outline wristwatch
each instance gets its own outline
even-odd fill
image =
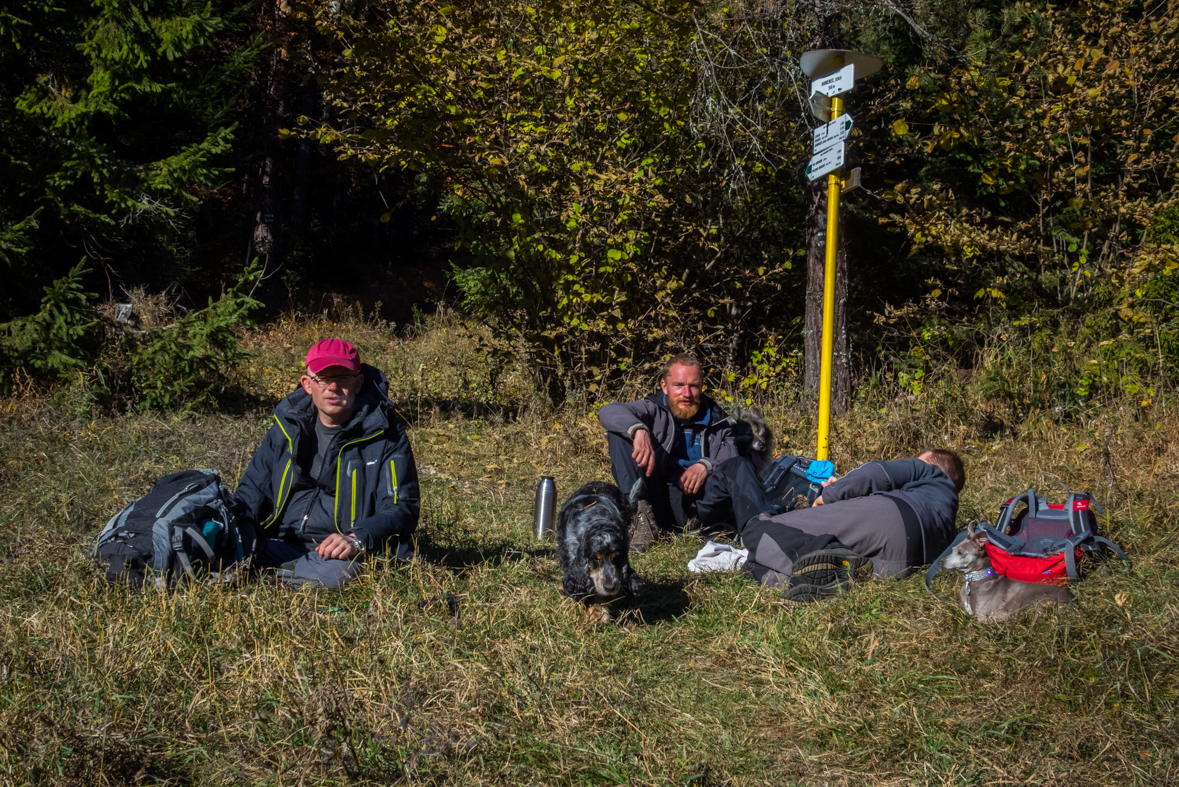
[[[353,533],[350,533],[345,536],[352,544],[357,553],[362,555],[366,550],[365,545],[363,541]]]

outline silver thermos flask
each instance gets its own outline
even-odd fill
[[[556,518],[556,493],[554,477],[543,476],[538,483],[535,500],[535,531],[537,540],[544,539],[547,533],[554,527]]]

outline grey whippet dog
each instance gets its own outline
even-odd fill
[[[968,613],[982,620],[993,619],[998,620],[1007,619],[1023,607],[1043,602],[1052,602],[1063,607],[1069,606],[1073,597],[1063,586],[1016,581],[1002,576],[995,572],[985,549],[987,537],[985,532],[970,525],[966,537],[940,564],[942,568],[960,570],[966,574],[966,582],[959,594],[960,605]]]

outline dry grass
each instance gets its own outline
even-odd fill
[[[970,477],[962,517],[991,512],[999,498],[1030,483],[1045,489],[1058,482],[1092,490],[1110,511],[1110,534],[1137,559],[1133,571],[1097,571],[1080,586],[1072,613],[1029,612],[1008,623],[981,624],[960,613],[950,597],[957,579],[939,579],[937,596],[926,593],[919,579],[871,583],[831,603],[789,610],[742,576],[694,577],[684,567],[697,545],[688,539],[665,542],[634,560],[647,585],[640,602],[608,625],[561,597],[551,548],[530,536],[532,493],[538,475],[556,475],[561,493],[608,473],[603,440],[586,403],[547,413],[532,393],[525,370],[506,368],[490,380],[478,335],[449,315],[405,331],[353,317],[347,325],[289,320],[259,331],[249,339],[257,358],[243,374],[272,399],[287,391],[309,341],[336,332],[348,335],[384,371],[409,420],[425,493],[419,559],[407,567],[376,564],[344,593],[251,586],[134,594],[107,587],[87,557],[98,526],[158,476],[183,467],[212,466],[235,479],[266,430],[266,413],[177,417],[134,416],[82,421],[27,394],[3,405],[0,517],[0,782],[15,784],[381,784],[395,782],[486,784],[1164,784],[1177,782],[1175,710],[1179,696],[1175,487],[1179,481],[1179,417],[1171,411],[1092,410],[1058,421],[1038,414],[1006,429],[967,388],[930,384],[920,398],[865,400],[837,425],[835,460],[844,470],[869,457],[911,454],[925,445],[947,443],[965,452]],[[810,420],[780,408],[770,407],[783,450],[807,452],[814,438]],[[457,597],[459,617],[451,617],[446,596]]]

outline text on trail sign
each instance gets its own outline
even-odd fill
[[[814,149],[816,153],[829,145],[845,140],[848,136],[853,125],[852,117],[848,115],[843,115],[813,130]]]
[[[839,70],[820,77],[812,82],[812,93],[818,92],[829,97],[833,97],[851,90],[854,85],[854,76],[855,68],[854,64],[849,64]]]
[[[844,160],[844,144],[838,143],[817,152],[811,159],[805,170],[809,180],[813,181],[822,176],[842,167]]]

